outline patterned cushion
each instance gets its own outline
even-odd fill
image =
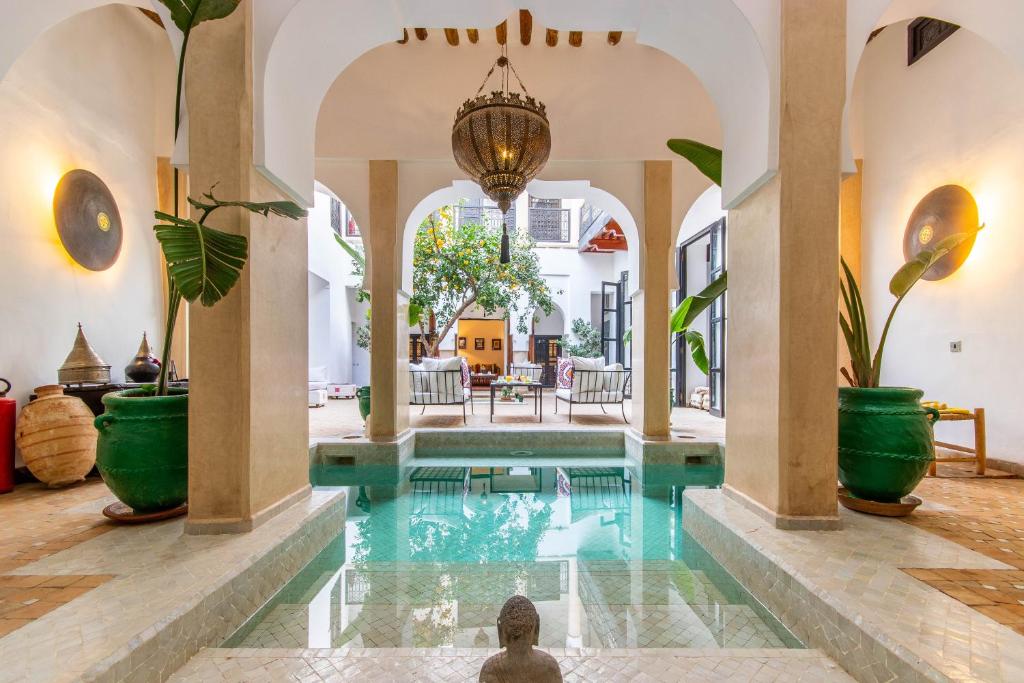
[[[467,358],[463,356],[459,358],[461,358],[461,371],[462,383],[464,387],[471,387],[471,375],[469,366]]]
[[[557,368],[557,388],[571,389],[572,385],[573,365],[572,360],[567,358],[559,358]]]

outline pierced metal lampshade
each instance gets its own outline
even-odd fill
[[[506,56],[502,54],[491,68],[475,97],[466,101],[457,112],[452,132],[453,155],[458,166],[480,185],[485,194],[497,204],[503,214],[507,213],[512,203],[525,189],[527,184],[540,173],[549,158],[551,147],[551,135],[544,104],[531,97]],[[483,96],[481,92],[496,68],[501,70],[502,88]],[[507,264],[510,260],[507,226],[503,226],[500,261]],[[509,70],[519,82],[522,93],[508,91]]]

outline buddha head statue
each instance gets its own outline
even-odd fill
[[[540,622],[540,617],[533,603],[527,597],[516,595],[507,600],[500,612],[497,622],[497,627],[499,639],[499,646],[511,649],[528,649],[539,644]]]

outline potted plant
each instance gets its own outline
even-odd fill
[[[920,405],[923,391],[913,388],[879,386],[883,349],[896,311],[909,292],[928,270],[955,248],[975,235],[976,231],[953,234],[937,242],[934,248],[924,250],[901,267],[890,280],[889,289],[895,300],[886,320],[877,348],[872,354],[860,290],[845,260],[841,261],[845,281],[840,280],[845,315],[840,314],[839,323],[851,358],[850,369],[840,368],[850,387],[839,387],[838,444],[839,481],[853,497],[883,503],[897,503],[914,489],[923,477],[934,457],[933,427],[939,416],[938,410]]]
[[[200,199],[187,198],[199,218],[194,220],[156,211],[155,216],[161,222],[153,228],[166,262],[168,277],[168,304],[161,368],[157,384],[104,395],[105,412],[94,420],[98,430],[97,467],[111,491],[136,513],[149,513],[181,506],[187,498],[188,442],[188,389],[168,387],[167,368],[175,324],[182,300],[212,307],[234,287],[247,260],[247,239],[206,225],[211,216],[222,207],[239,207],[264,216],[272,214],[293,219],[304,217],[307,211],[289,201],[259,203],[217,200],[212,189]],[[184,33],[177,74],[175,136],[179,128],[183,73],[190,32],[200,23],[229,16],[237,7],[240,0],[161,0],[168,8],[175,25]],[[175,208],[178,204],[178,175],[175,171]]]

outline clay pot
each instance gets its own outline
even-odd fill
[[[48,385],[35,388],[38,398],[23,407],[16,428],[16,443],[29,470],[37,479],[52,488],[68,485],[83,480],[96,462],[97,431],[93,424],[94,415],[80,398],[64,395],[61,385]]]
[[[920,405],[922,390],[895,387],[873,388],[841,387],[839,391],[838,440],[839,481],[856,498],[885,503],[897,503],[917,486],[934,459],[933,427],[939,416],[938,411]]]
[[[178,507],[187,500],[188,484],[188,389],[170,388],[168,396],[151,396],[143,389],[134,389],[106,394],[102,400],[106,411],[95,419],[95,425],[100,431],[97,466],[106,484],[118,499],[139,515]]]

